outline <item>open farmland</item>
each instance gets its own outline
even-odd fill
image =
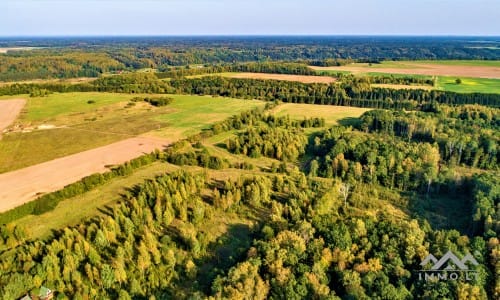
[[[232,115],[258,107],[263,107],[266,102],[254,100],[245,100],[221,97],[201,96],[176,95],[172,96],[176,99],[170,106],[173,110],[166,114],[159,115],[155,119],[156,121],[168,124],[169,125],[156,131],[147,134],[167,138],[171,140],[177,140],[189,136],[209,127],[215,122],[224,120]]]
[[[14,170],[37,164],[98,147],[147,133],[165,138],[169,140],[176,140],[187,136],[207,127],[214,122],[222,120],[233,114],[259,106],[263,106],[264,102],[223,98],[175,95],[173,103],[164,107],[153,107],[146,103],[138,103],[133,106],[128,106],[129,100],[135,96],[128,94],[96,93],[69,93],[67,94],[53,94],[48,97],[32,98],[27,98],[26,113],[20,116],[16,122],[18,128],[4,136],[0,143],[0,173]],[[89,99],[96,102],[88,104]],[[51,128],[43,130],[37,128]]]
[[[493,93],[500,94],[500,79],[473,78],[461,77],[460,79],[462,83],[458,84],[456,82],[457,77],[441,76],[437,78],[436,86],[435,88],[440,90],[456,92],[465,93]]]
[[[290,115],[291,118],[300,119],[315,117],[324,118],[327,125],[337,125],[341,120],[348,121],[360,117],[362,114],[370,109],[340,106],[321,105],[309,104],[297,104],[287,103],[279,106],[273,110],[273,113],[279,116]]]
[[[463,64],[453,61],[449,62],[445,61],[417,61],[412,62],[406,61],[400,61],[396,62],[392,61],[385,61],[379,64],[357,63],[344,66],[334,67],[310,67],[315,70],[320,71],[347,71],[356,74],[375,72],[379,73],[400,74],[428,75],[443,76],[475,77],[480,78],[485,78],[500,79],[500,62],[493,62],[485,63],[481,61],[476,62],[472,61],[467,61]]]
[[[68,156],[37,165],[7,173],[0,174],[0,212],[6,211],[34,199],[41,194],[58,190],[69,184],[77,181],[82,178],[91,174],[108,170],[107,166],[120,164],[143,154],[151,152],[157,149],[162,149],[170,143],[166,140],[148,137],[138,137],[129,139],[109,145]]]

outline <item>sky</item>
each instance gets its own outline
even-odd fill
[[[500,0],[288,0],[100,0],[0,0],[0,36],[30,36],[141,35],[479,35],[483,36],[490,35],[500,36]]]

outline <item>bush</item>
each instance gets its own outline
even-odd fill
[[[171,103],[174,99],[170,97],[135,97],[130,100],[133,102],[139,102],[143,101],[147,102],[152,105],[157,107],[161,106],[165,106]]]

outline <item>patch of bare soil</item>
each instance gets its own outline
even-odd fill
[[[47,162],[11,172],[0,174],[0,212],[6,211],[33,200],[37,198],[40,194],[52,192],[60,189],[69,184],[77,181],[84,177],[95,173],[104,172],[108,170],[107,166],[120,164],[146,153],[150,153],[156,149],[162,149],[169,144],[169,141],[162,139],[150,137],[135,137],[105,146],[60,158]]]
[[[447,65],[443,65],[420,63],[404,63],[407,65],[412,67],[406,68],[387,68],[378,66],[372,68],[364,66],[350,65],[338,67],[310,67],[316,70],[327,70],[348,71],[354,73],[360,73],[375,72],[380,73],[403,74],[417,75],[440,76],[451,76],[468,77],[483,78],[500,79],[500,68],[491,66],[469,66]]]
[[[21,99],[13,99],[11,100],[0,100],[0,139],[3,130],[12,124],[19,114],[24,106],[27,100]]]

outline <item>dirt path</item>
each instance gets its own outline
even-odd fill
[[[379,66],[374,67],[350,65],[338,67],[310,67],[316,70],[322,71],[326,70],[347,71],[355,73],[363,73],[372,72],[398,74],[422,75],[437,76],[451,76],[472,77],[481,78],[500,79],[500,68],[491,66],[469,66],[447,65],[443,65],[419,63],[405,63],[409,68],[395,68]]]
[[[232,78],[251,79],[265,79],[272,80],[293,81],[305,83],[324,83],[328,84],[336,81],[336,79],[332,77],[326,76],[291,75],[289,74],[280,74],[258,73],[234,73],[227,76]]]
[[[11,100],[0,100],[0,138],[3,131],[6,128],[16,119],[19,113],[20,113],[26,102],[26,100],[22,99],[13,99]]]
[[[135,137],[105,146],[61,158],[8,173],[0,174],[0,212],[3,212],[35,199],[41,193],[46,193],[58,190],[71,183],[75,182],[84,177],[99,172],[104,172],[108,170],[105,166],[120,164],[143,154],[151,152],[155,149],[161,149],[170,143],[166,140],[152,137]]]

